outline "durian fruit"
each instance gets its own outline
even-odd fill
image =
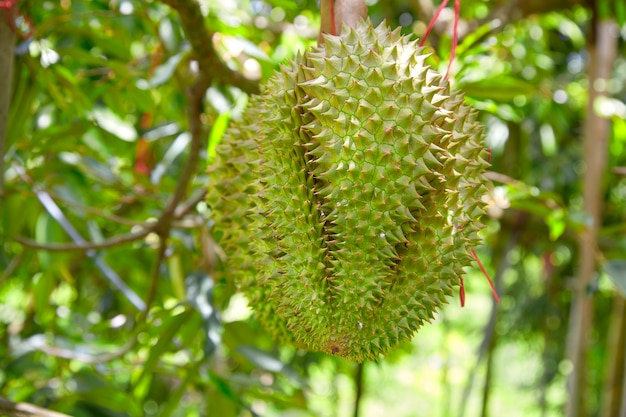
[[[378,358],[380,354],[406,340],[442,306],[472,260],[469,250],[478,244],[479,219],[485,209],[480,197],[485,193],[486,150],[481,146],[482,128],[476,120],[476,114],[440,74],[428,66],[426,49],[383,24],[375,28],[367,20],[337,36],[326,36],[325,44],[296,57],[269,80],[261,95],[253,98],[241,122],[229,130],[218,150],[218,158],[210,168],[209,200],[215,219],[213,233],[229,257],[226,271],[236,280],[267,330],[283,341],[357,361]]]

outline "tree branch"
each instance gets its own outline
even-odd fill
[[[106,212],[102,209],[85,205],[68,199],[52,191],[48,190],[49,195],[64,204],[64,205],[75,208],[86,213],[92,214],[107,220],[124,225],[134,227],[140,226],[141,227],[147,227],[152,224],[144,221],[137,221],[117,215]]]
[[[16,403],[0,397],[0,415],[12,417],[72,417],[68,415],[43,408],[27,403],[20,402]]]
[[[160,239],[155,263],[151,276],[151,282],[146,303],[148,307],[144,312],[140,321],[145,319],[150,306],[156,294],[159,274],[161,264],[165,258],[170,229],[177,212],[183,214],[190,210],[204,196],[204,192],[198,193],[189,200],[188,204],[179,205],[187,193],[191,181],[197,171],[203,144],[203,139],[206,133],[202,123],[203,105],[204,96],[213,81],[224,82],[236,86],[249,93],[258,93],[258,84],[246,79],[240,74],[227,67],[218,56],[212,44],[212,38],[206,26],[198,3],[193,0],[161,0],[166,4],[175,9],[179,14],[184,32],[192,46],[193,53],[199,64],[199,73],[197,78],[187,91],[188,128],[191,137],[187,162],[184,166],[174,191],[163,212],[154,228]]]
[[[354,408],[353,415],[355,417],[360,417],[361,403],[362,399],[364,390],[364,370],[365,362],[357,363],[356,371],[354,376],[355,390]]]
[[[95,214],[112,221],[133,226],[140,226],[143,228],[137,231],[118,235],[96,242],[60,243],[43,243],[21,236],[15,237],[15,241],[27,247],[39,250],[44,250],[52,252],[75,251],[82,251],[104,249],[136,241],[143,238],[155,230],[157,226],[157,222],[136,222],[117,216],[105,213],[98,209],[65,200],[64,203],[77,207],[81,210]],[[195,192],[188,200],[179,204],[176,208],[173,215],[172,223],[176,225],[175,219],[180,219],[189,213],[199,202],[203,200],[206,194],[206,190],[200,189]],[[181,224],[180,227],[189,227],[189,223]],[[54,194],[48,193],[52,197]]]
[[[31,248],[53,252],[74,251],[84,251],[108,248],[139,240],[147,235],[154,230],[154,226],[137,231],[115,236],[98,242],[59,243],[51,244],[41,243],[31,239],[21,236],[16,236],[14,240],[23,245]]]
[[[79,352],[54,346],[45,345],[37,346],[36,349],[48,355],[60,358],[78,361],[89,364],[99,364],[108,362],[123,356],[131,350],[137,344],[137,338],[135,336],[130,338],[126,344],[114,352],[98,354],[99,355],[92,355]]]
[[[206,26],[198,3],[193,0],[161,0],[166,4],[176,10],[179,14],[184,32],[192,46],[193,53],[199,64],[199,74],[193,85],[187,90],[187,99],[188,127],[191,137],[188,160],[184,167],[174,192],[155,227],[155,231],[162,239],[166,239],[178,205],[184,197],[192,177],[196,173],[204,135],[202,120],[204,94],[213,81],[224,81],[237,86],[248,92],[258,92],[258,83],[255,89],[250,89],[251,85],[241,84],[242,80],[246,80],[242,75],[231,70],[219,59],[212,43],[212,38]]]
[[[204,90],[209,87],[212,81],[235,86],[250,94],[259,94],[259,85],[258,81],[251,80],[245,77],[240,73],[229,68],[221,59],[213,46],[212,35],[207,28],[205,24],[204,18],[197,1],[193,0],[160,0],[177,11],[180,17],[184,33],[191,45],[195,58],[198,62],[202,79],[204,78],[201,84]]]

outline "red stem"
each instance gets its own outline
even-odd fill
[[[448,3],[449,0],[443,0],[441,4],[435,13],[429,24],[423,37],[420,42],[419,46],[424,46],[426,40],[435,23],[443,10]]]
[[[454,60],[456,54],[456,50],[458,43],[458,25],[460,13],[460,0],[455,0],[454,5],[454,15],[453,32],[453,36],[451,52],[448,67],[445,76],[446,79],[450,71],[451,66]]]
[[[454,0],[454,10],[453,33],[452,45],[451,50],[449,62],[446,73],[444,78],[448,78],[449,73],[456,54],[456,50],[458,43],[458,25],[460,13],[460,0]],[[424,45],[428,36],[435,24],[443,10],[448,4],[449,0],[443,0],[442,2],[436,11],[427,28],[423,37],[420,42],[420,46]]]
[[[460,279],[460,291],[459,289],[460,301],[461,307],[464,307],[465,303],[465,294],[464,281],[462,277]]]
[[[473,249],[470,249],[470,252],[478,263],[479,267],[483,273],[487,280],[491,289],[494,298],[497,303],[501,302],[500,301],[498,295],[496,291],[493,283],[487,272],[479,259],[476,253]]]

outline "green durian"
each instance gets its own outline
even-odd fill
[[[209,201],[214,214],[214,235],[228,256],[227,271],[245,293],[262,324],[279,339],[315,351],[321,351],[357,361],[373,359],[407,339],[443,305],[473,259],[469,250],[479,244],[480,217],[484,210],[486,151],[481,144],[483,127],[476,121],[476,113],[439,73],[428,66],[426,49],[383,24],[375,28],[367,20],[337,36],[327,36],[324,44],[294,58],[269,80],[260,96],[253,97],[241,121],[227,131],[210,171]]]

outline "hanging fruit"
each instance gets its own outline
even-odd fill
[[[462,93],[450,88],[447,80],[426,64],[427,50],[383,24],[375,28],[367,20],[338,36],[326,35],[324,44],[296,57],[269,80],[261,95],[252,98],[242,121],[229,130],[210,169],[209,201],[214,212],[214,234],[228,255],[228,273],[237,280],[265,327],[280,339],[311,350],[321,351],[357,361],[375,358],[413,335],[443,304],[473,260],[470,250],[480,243],[477,233],[481,227],[487,151],[482,145],[482,127],[476,121],[476,112],[464,103]]]

